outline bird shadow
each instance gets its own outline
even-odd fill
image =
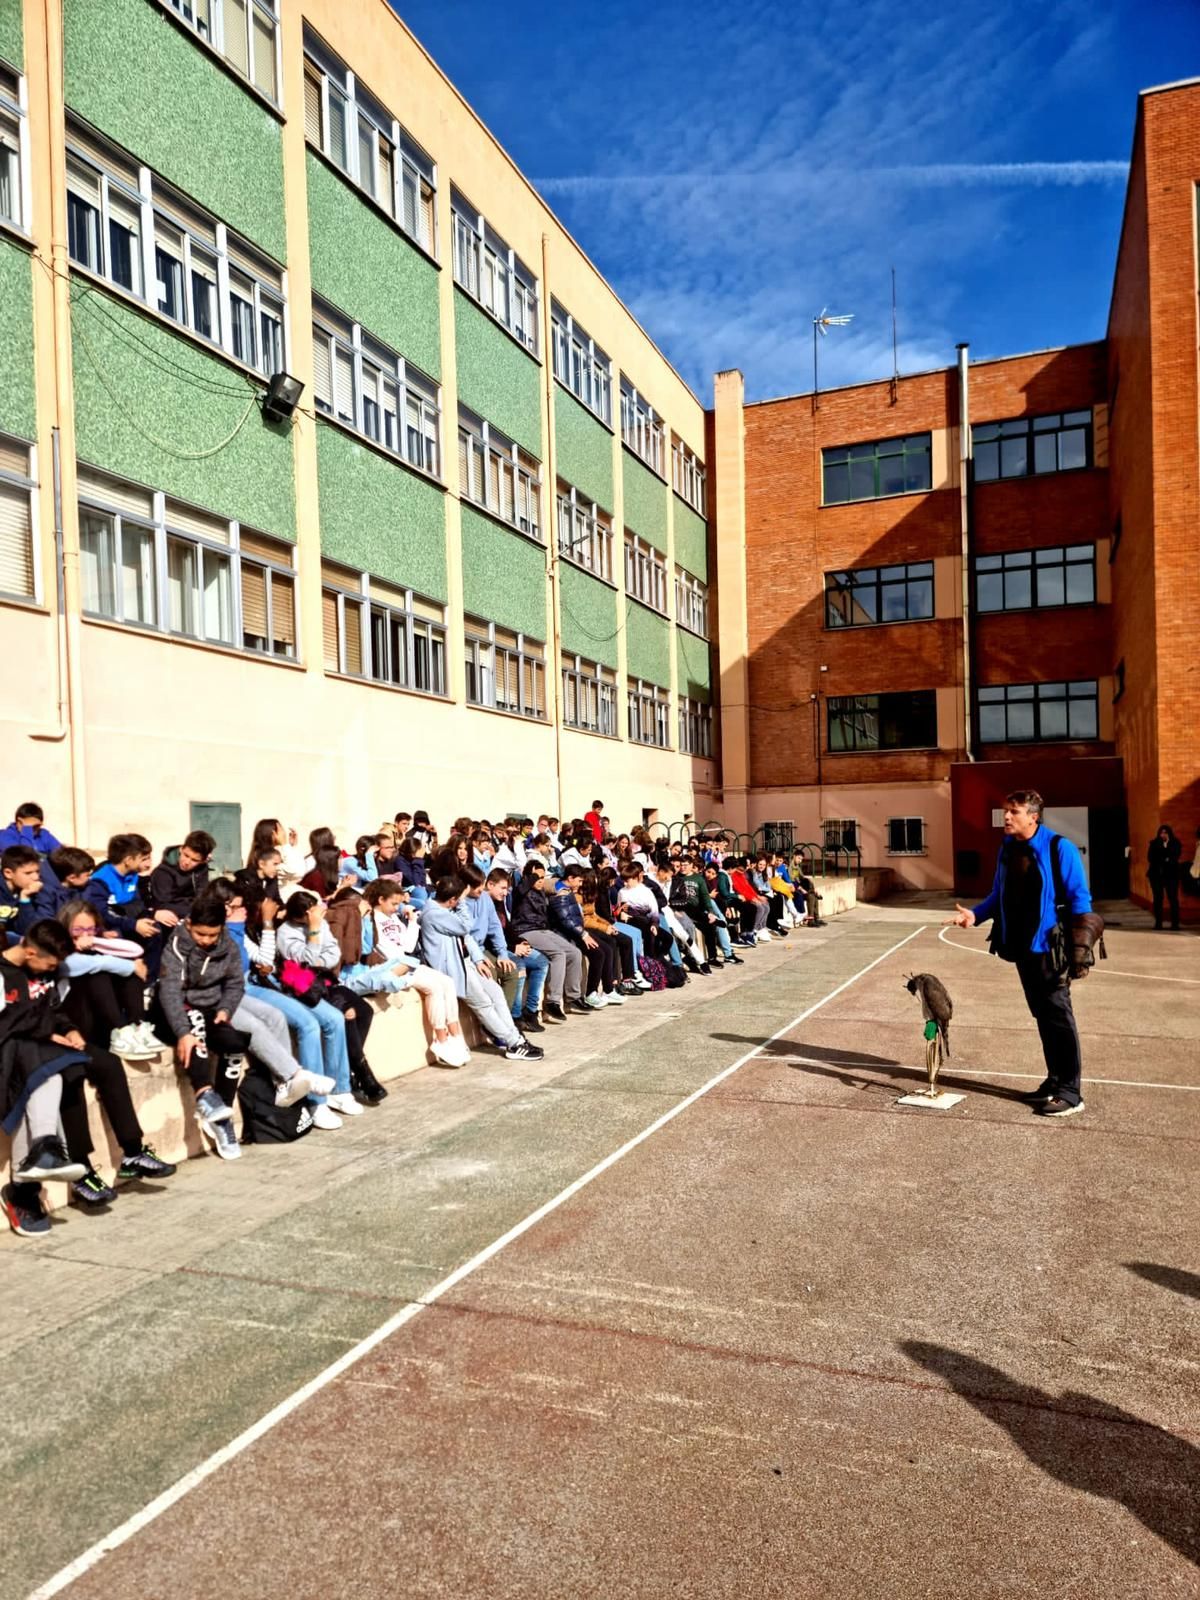
[[[1194,1564],[1200,1564],[1200,1524],[1196,1511],[1196,1486],[1200,1479],[1200,1450],[1187,1441],[1135,1415],[1090,1395],[1069,1391],[1058,1396],[1008,1376],[1005,1372],[957,1351],[922,1341],[902,1341],[898,1347],[913,1361],[938,1378],[992,1422],[1006,1430],[1031,1463],[1066,1487],[1123,1505],[1149,1530]]]
[[[1129,1262],[1124,1264],[1128,1270],[1149,1282],[1188,1297],[1200,1299],[1200,1275],[1182,1269],[1145,1262]]]
[[[927,1084],[928,1076],[924,1069],[913,1068],[891,1059],[840,1048],[836,1049],[786,1040],[776,1040],[760,1044],[760,1055],[768,1059],[786,1059],[795,1055],[805,1056],[805,1061],[786,1061],[795,1070],[806,1074],[829,1077],[849,1088],[889,1088],[875,1078],[858,1076],[842,1069],[849,1067],[886,1069],[890,1075]],[[936,1082],[939,1090],[952,1090],[1009,1101],[1024,1102],[1023,1092],[988,1083],[984,1080],[958,1078],[951,1072],[940,1071]],[[710,1037],[726,1042],[752,1044],[759,1043],[751,1037],[730,1033],[715,1033]]]

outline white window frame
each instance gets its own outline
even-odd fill
[[[707,584],[680,566],[676,566],[675,578],[676,621],[682,627],[704,639],[708,639],[708,605],[709,593]]]
[[[457,189],[451,188],[453,273],[456,283],[536,357],[539,353],[540,285],[537,276],[487,222],[485,217]],[[497,286],[504,283],[504,304],[498,303]]]
[[[699,758],[711,759],[713,751],[713,734],[712,709],[710,704],[682,696],[678,698],[679,752]]]
[[[662,419],[639,393],[629,379],[622,375],[620,385],[621,438],[646,465],[660,477],[664,477],[664,427]]]
[[[390,217],[408,238],[435,260],[438,256],[438,165],[357,76],[306,24],[304,28],[304,66],[319,78],[321,106],[319,149],[326,158]],[[331,92],[345,103],[345,163],[339,159],[333,147],[330,107]],[[373,174],[378,168],[382,143],[391,149],[391,189],[381,197]],[[361,157],[364,132],[374,171],[364,177]],[[415,197],[410,220],[406,203],[406,183]]]
[[[665,749],[670,749],[670,697],[667,688],[636,678],[627,680],[627,702],[628,734],[630,742]]]
[[[506,712],[529,720],[546,721],[548,716],[546,697],[546,659],[545,644],[521,632],[499,628],[495,623],[467,615],[465,622],[466,697],[468,705]],[[510,666],[516,667],[517,704],[509,704],[506,689],[503,698],[499,691],[499,667],[503,667],[503,682],[508,685]],[[531,704],[527,704],[527,672],[534,691]]]
[[[132,169],[90,137],[86,138],[68,126],[68,160],[89,171],[99,186],[99,208],[94,207],[93,196],[78,194],[68,169],[68,192],[99,212],[99,261],[95,264],[71,258],[73,269],[91,273],[125,295],[132,295],[168,327],[185,329],[203,344],[221,350],[230,360],[261,377],[270,378],[276,371],[290,369],[291,357],[287,273],[246,240],[154,176],[147,166]],[[139,287],[131,289],[112,276],[110,225],[113,190],[138,212],[137,271]],[[156,248],[167,228],[180,236],[182,317],[171,316],[159,307]],[[210,334],[199,329],[193,277],[194,254],[212,258],[215,275],[213,305],[217,325]],[[254,361],[234,353],[233,304],[234,278],[247,282],[253,318]],[[268,360],[262,320],[267,312],[280,323],[280,367]]]
[[[613,532],[611,519],[605,511],[563,480],[559,480],[557,492],[557,536],[559,556],[612,585],[612,554]]]
[[[611,668],[575,655],[563,657],[563,726],[574,730],[612,739],[619,738],[617,699],[617,672]]]
[[[27,497],[29,520],[29,557],[31,580],[31,593],[22,594],[0,589],[0,602],[41,606],[43,601],[39,532],[39,489],[36,445],[15,436],[0,434],[0,451],[16,450],[23,451],[26,457],[26,473],[15,472],[4,466],[0,455],[0,484]]]
[[[916,816],[903,816],[886,818],[886,854],[890,856],[924,856],[928,850],[925,818]],[[906,838],[909,832],[911,824],[918,824],[920,843],[915,847],[907,845],[902,849],[893,849],[891,841],[891,830],[894,823],[903,823]]]
[[[324,394],[321,375],[314,379],[314,401],[319,414],[347,427],[382,450],[437,481],[442,482],[442,386],[361,327],[314,297],[313,344],[325,344],[330,391]],[[364,392],[368,372],[379,372],[382,383],[394,386],[394,406],[389,407]],[[352,415],[346,416],[338,407],[337,373],[348,370],[338,359],[348,362]],[[379,437],[367,425],[367,404],[379,408]],[[386,421],[390,414],[395,422],[396,444],[388,443]]]
[[[673,488],[701,517],[706,517],[706,470],[703,463],[678,436],[673,436],[672,451]]]
[[[10,215],[0,212],[0,224],[6,224],[26,235],[31,234],[31,195],[30,144],[28,132],[28,99],[26,78],[0,63],[0,149],[7,151],[15,173],[16,203]]]
[[[256,551],[245,554],[247,564],[268,569],[268,630],[273,638],[271,589],[275,581],[289,579],[292,585],[293,642],[291,652],[268,651],[244,643],[242,592],[241,524],[197,509],[195,515],[210,521],[222,531],[204,535],[186,526],[191,508],[169,501],[165,493],[130,484],[139,495],[149,496],[150,511],[134,512],[120,506],[118,495],[107,499],[103,490],[81,483],[78,508],[113,522],[115,565],[113,580],[114,610],[83,609],[84,616],[155,634],[230,650],[261,659],[297,661],[301,634],[299,586],[293,548],[291,566]],[[229,638],[212,635],[202,625],[198,631],[171,626],[169,563],[171,542],[186,545],[196,553],[199,579],[192,599],[198,616],[204,612],[204,569],[207,562],[227,562],[229,573]],[[121,590],[122,558],[126,524],[152,536],[151,560],[144,573],[153,584],[150,620],[125,615]],[[269,539],[287,549],[287,541],[247,528],[246,533]],[[124,485],[114,478],[114,491]]]
[[[459,496],[482,508],[530,538],[543,542],[540,511],[540,463],[487,421],[460,405],[458,429],[459,447]]]
[[[612,426],[612,364],[610,359],[591,337],[557,301],[552,301],[553,365],[555,378],[608,427]]]
[[[374,591],[370,572],[348,573],[335,580],[327,566],[322,574],[322,596],[334,598],[337,609],[337,639],[338,661],[335,667],[325,661],[325,671],[385,687],[447,699],[447,631],[444,608],[409,589],[399,589],[376,578]],[[346,606],[356,607],[361,672],[354,672],[348,662]],[[382,613],[387,628],[383,661],[376,661],[372,622],[376,613]],[[418,639],[424,639],[429,688],[418,684]],[[394,654],[391,627],[396,622],[403,635],[403,660],[399,662]],[[426,615],[419,607],[441,612],[441,621]]]
[[[225,16],[227,0],[207,0],[209,22],[207,28],[201,18],[199,0],[161,0],[174,15],[216,53],[235,72],[276,107],[282,107],[280,39],[280,22],[277,0],[246,0],[244,21],[247,68],[243,69],[228,47],[230,29],[239,25],[234,18]],[[269,91],[253,79],[255,17],[269,24],[272,34],[274,89]]]
[[[627,529],[625,535],[625,585],[627,594],[664,617],[668,616],[667,601],[667,571],[665,557],[651,544]]]

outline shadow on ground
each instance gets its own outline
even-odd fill
[[[760,1044],[759,1055],[763,1060],[777,1059],[802,1073],[831,1078],[850,1088],[887,1087],[874,1078],[857,1076],[849,1067],[886,1069],[892,1076],[913,1080],[925,1086],[928,1081],[925,1070],[911,1067],[891,1059],[840,1048],[836,1049],[790,1040],[779,1040],[763,1043],[749,1036],[720,1032],[710,1035],[714,1040],[751,1045]],[[938,1090],[959,1090],[980,1096],[988,1096],[1026,1104],[1026,1092],[990,1084],[979,1078],[964,1079],[955,1077],[952,1071],[940,1071],[937,1080]],[[791,1061],[792,1056],[804,1056],[804,1061]]]
[[[1129,1271],[1158,1286],[1192,1298],[1200,1299],[1200,1275],[1177,1268],[1146,1262],[1130,1262],[1125,1264]]]
[[[1012,1378],[1002,1371],[954,1350],[921,1341],[904,1341],[898,1346],[908,1357],[951,1387],[990,1421],[1004,1428],[1033,1465],[1069,1488],[1122,1504],[1147,1528],[1191,1562],[1200,1565],[1200,1516],[1196,1487],[1200,1480],[1200,1449],[1157,1426],[1094,1397],[1070,1391],[1057,1396]]]

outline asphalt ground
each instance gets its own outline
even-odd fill
[[[1085,1113],[1049,1124],[1013,1097],[1041,1079],[1039,1048],[1012,969],[984,956],[978,933],[939,934],[921,911],[864,909],[754,954],[745,969],[547,1033],[547,1065],[519,1071],[483,1056],[461,1074],[417,1073],[348,1130],[222,1164],[190,1162],[163,1195],[131,1195],[107,1219],[71,1217],[42,1245],[8,1240],[0,1268],[13,1288],[0,1391],[5,1439],[0,1595],[247,1596],[730,1597],[1156,1597],[1200,1594],[1200,945],[1193,936],[1113,930],[1107,965],[1075,990],[1085,1049]],[[953,1053],[942,1082],[966,1098],[949,1112],[895,1103],[924,1080],[920,1011],[901,983],[909,970],[936,971],[954,996]]]

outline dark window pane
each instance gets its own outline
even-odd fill
[[[906,587],[902,584],[884,584],[881,590],[881,620],[887,622],[905,620],[907,615]]]
[[[1018,436],[1025,437],[1028,432],[1028,421],[1024,418],[1003,420],[999,425],[999,432],[1002,437],[1014,437]]]
[[[999,446],[997,442],[977,443],[974,450],[975,476],[978,482],[995,480],[999,475]]]
[[[1032,740],[1035,734],[1034,713],[1035,709],[1033,704],[1028,701],[1008,705],[1007,721],[1008,725],[1008,738],[1013,741]]]
[[[1008,686],[1006,693],[1009,701],[1020,700],[1028,700],[1032,701],[1035,697],[1035,686],[1031,684]]]
[[[851,614],[852,621],[857,624],[874,623],[880,620],[878,613],[878,589],[872,585],[855,585],[852,595],[853,603]]]
[[[883,496],[904,493],[906,486],[905,457],[897,456],[881,456],[879,463],[879,494]]]
[[[1067,737],[1067,706],[1065,701],[1051,701],[1040,703],[1040,738],[1045,739],[1061,739]]]
[[[999,425],[995,423],[976,424],[972,428],[972,437],[974,441],[993,440],[999,438]]]
[[[909,578],[921,578],[926,577],[933,578],[933,565],[931,561],[910,563],[907,570]]]
[[[1004,579],[1000,573],[980,573],[977,578],[977,604],[980,611],[999,611],[1004,609]]]
[[[134,234],[116,220],[109,218],[110,275],[114,282],[132,292],[135,288],[136,277],[135,256],[137,241]]]
[[[914,453],[910,452],[906,457],[906,474],[905,489],[910,492],[928,490],[931,484],[930,452],[926,449],[922,452]]]
[[[850,485],[848,498],[853,500],[874,498],[876,494],[875,481],[875,464],[873,459],[856,459],[850,463]]]
[[[1042,606],[1060,606],[1065,602],[1064,581],[1064,572],[1061,566],[1039,568],[1037,572],[1037,605]]]
[[[1006,718],[1004,705],[980,704],[979,735],[982,742],[989,743],[1004,742],[1006,737]]]
[[[1012,610],[1029,608],[1032,604],[1031,574],[1028,569],[1011,571],[1006,571],[1004,578],[1004,609]]]
[[[998,571],[1002,565],[1002,556],[978,556],[976,560],[977,571],[982,572]]]
[[[1098,738],[1097,700],[1073,700],[1069,701],[1069,736],[1074,739],[1090,740]]]
[[[1095,581],[1093,564],[1069,564],[1066,569],[1066,603],[1071,604],[1083,604],[1092,603],[1095,598]]]
[[[834,464],[827,463],[824,472],[824,504],[845,503],[850,497],[850,478],[848,465],[844,463]]]
[[[156,272],[158,291],[158,310],[175,321],[182,321],[182,300],[183,270],[181,262],[160,249],[156,248]]]
[[[100,214],[98,210],[73,193],[68,193],[68,228],[69,252],[72,259],[94,271],[100,271]]]
[[[1033,429],[1035,433],[1053,431],[1059,427],[1061,419],[1059,414],[1050,414],[1033,419]]]
[[[920,579],[908,584],[908,618],[931,618],[934,614],[933,582],[928,579]]]
[[[1016,438],[1007,438],[1002,441],[1001,452],[1001,477],[1008,478],[1025,475],[1027,468],[1027,438],[1023,435]]]
[[[193,321],[194,330],[205,338],[214,339],[213,300],[213,285],[200,274],[192,272],[192,289]]]
[[[1062,418],[1062,423],[1065,427],[1090,425],[1092,420],[1092,414],[1090,410],[1084,410],[1065,413]]]
[[[1057,434],[1041,434],[1034,437],[1034,470],[1038,473],[1054,472],[1058,469]]]
[[[1068,470],[1085,467],[1087,463],[1087,435],[1083,429],[1071,429],[1059,434],[1059,470]]]

